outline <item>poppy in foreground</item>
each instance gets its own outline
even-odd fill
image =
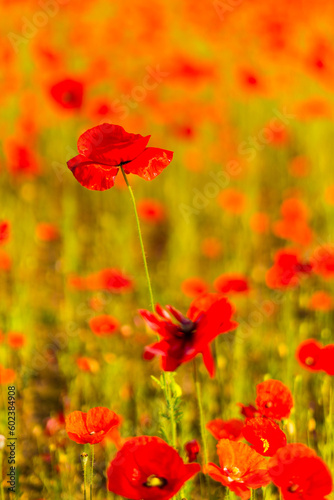
[[[167,500],[171,498],[179,491],[183,484],[200,471],[200,465],[196,463],[185,464],[175,449],[170,446],[160,438],[156,437],[140,436],[128,440],[118,452],[116,456],[111,462],[107,470],[108,486],[108,490],[117,495],[133,500]]]
[[[75,411],[69,414],[66,418],[66,430],[70,439],[80,444],[96,444],[102,441],[107,433],[114,427],[120,424],[120,417],[106,407],[96,407],[91,409],[86,413],[79,411]]]
[[[211,377],[214,375],[214,363],[209,344],[219,335],[231,331],[237,327],[237,323],[232,321],[233,307],[226,297],[223,297],[219,294],[205,294],[193,300],[186,317],[172,306],[167,306],[164,310],[160,305],[156,306],[156,315],[146,310],[139,311],[148,326],[162,337],[160,341],[146,347],[144,354],[145,359],[150,360],[157,356],[161,356],[162,362],[162,370],[167,371],[174,371],[183,363],[190,361],[198,354],[202,354],[204,363]]]
[[[271,478],[274,483],[281,491],[284,500],[325,500],[325,497],[331,493],[332,489],[332,480],[330,472],[325,463],[318,457],[314,451],[303,444],[293,443],[279,449],[273,458],[271,458],[268,465],[268,471]]]
[[[278,449],[286,445],[286,437],[284,433],[274,421],[268,418],[260,417],[255,418],[249,419],[248,418],[242,431],[244,437],[261,456],[273,456]]]
[[[146,147],[151,136],[144,136],[126,132],[122,126],[105,123],[87,130],[80,136],[77,143],[79,154],[67,162],[68,167],[81,185],[89,189],[102,191],[111,188],[114,184],[114,180],[121,166],[126,174],[135,174],[148,181],[152,180],[168,166],[173,157],[173,152],[158,148]]]
[[[204,472],[210,475],[216,481],[227,487],[243,500],[248,500],[251,495],[250,488],[255,489],[270,484],[270,479],[268,473],[266,459],[261,456],[247,445],[243,443],[222,439],[217,446],[217,453],[219,457],[220,467],[211,463],[204,467]]]

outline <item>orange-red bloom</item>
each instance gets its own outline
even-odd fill
[[[331,474],[325,463],[318,457],[314,451],[303,444],[293,443],[281,448],[277,451],[275,456],[270,459],[268,466],[268,471],[271,478],[275,485],[281,490],[284,500],[325,500],[325,497],[331,493],[333,487]]]
[[[104,407],[96,407],[91,409],[86,413],[79,411],[75,411],[69,414],[66,418],[66,430],[70,439],[80,444],[95,444],[101,442],[109,431],[120,423],[120,418],[112,411]]]
[[[150,137],[137,134],[127,133],[122,126],[105,123],[86,131],[79,138],[77,143],[79,154],[67,162],[68,167],[80,184],[89,189],[102,191],[111,188],[114,184],[114,180],[121,166],[127,174],[135,174],[146,180],[152,180],[168,166],[173,157],[173,152],[162,149],[146,147]]]
[[[14,349],[19,349],[23,347],[26,343],[26,337],[24,334],[17,332],[8,332],[7,337],[7,339],[8,345]]]
[[[209,287],[207,283],[201,278],[196,277],[192,277],[187,279],[182,282],[181,289],[184,294],[189,297],[196,297],[204,293],[207,293]]]
[[[192,462],[196,461],[198,453],[200,452],[200,446],[198,442],[194,439],[186,443],[184,447],[187,454],[188,460],[188,462]]]
[[[204,469],[204,472],[210,475],[216,481],[227,487],[233,492],[244,500],[248,500],[251,494],[250,489],[255,489],[270,484],[270,479],[268,474],[266,458],[264,458],[246,444],[225,439],[221,439],[217,446],[217,451],[219,458],[220,467],[210,462]]]
[[[185,464],[175,449],[170,446],[161,439],[157,437],[140,436],[128,440],[118,452],[116,456],[111,462],[107,470],[108,484],[108,490],[117,495],[133,500],[167,500],[171,498],[179,491],[183,484],[200,471],[200,465],[196,463]]]
[[[170,305],[163,309],[160,305],[156,306],[156,315],[146,310],[139,311],[148,326],[162,337],[160,341],[145,347],[144,359],[150,360],[156,356],[161,356],[162,362],[162,370],[167,371],[174,371],[183,363],[190,361],[198,354],[202,354],[204,363],[210,375],[214,375],[214,363],[209,344],[219,335],[235,329],[238,323],[232,321],[233,309],[227,298],[218,294],[203,294],[193,301],[186,317]]]
[[[81,277],[74,275],[69,278],[69,283],[71,287],[80,290],[88,290],[92,291],[105,290],[112,293],[123,293],[132,290],[133,286],[133,282],[131,278],[127,276],[121,271],[117,269],[110,269],[108,268],[95,273],[93,273],[85,277]]]
[[[284,433],[274,421],[270,419],[262,417],[255,417],[257,418],[248,419],[243,427],[242,432],[244,437],[261,456],[273,456],[279,448],[286,445],[286,437]]]
[[[83,85],[81,82],[68,78],[67,78],[51,86],[50,91],[51,96],[56,102],[60,106],[65,109],[77,109],[81,108],[83,99],[84,89]]]
[[[244,426],[244,422],[242,420],[234,418],[226,421],[218,418],[207,423],[206,427],[213,436],[218,440],[223,439],[228,439],[234,441],[242,439],[242,430]]]
[[[38,223],[36,227],[36,235],[39,240],[48,242],[57,240],[60,236],[59,228],[55,225],[50,223]]]
[[[110,335],[114,333],[118,330],[119,326],[119,322],[113,317],[109,315],[100,315],[89,320],[89,325],[91,329],[96,335],[101,336],[106,336]]]
[[[285,250],[281,250],[276,253],[274,265],[267,271],[266,278],[267,286],[274,289],[295,288],[299,283],[301,276],[308,275],[312,272],[313,267],[312,263],[304,262],[300,261],[298,250],[286,249]]]
[[[5,368],[4,366],[0,365],[0,384],[10,384],[15,380],[16,376],[16,374],[14,370],[9,368]]]
[[[162,203],[157,200],[151,199],[142,199],[137,203],[137,207],[138,213],[141,219],[152,224],[156,224],[162,221],[166,218],[165,209]]]
[[[256,390],[257,392],[256,405],[262,415],[275,420],[280,420],[284,418],[288,418],[294,403],[292,394],[288,387],[280,381],[278,380],[269,379],[257,385]]]
[[[237,294],[248,293],[250,289],[249,286],[248,281],[243,275],[239,274],[224,274],[216,278],[214,282],[214,288],[219,292],[225,294]]]
[[[299,346],[296,353],[296,358],[303,368],[305,368],[310,371],[316,371],[321,370],[320,356],[321,354],[322,344],[317,341],[313,339],[309,339],[302,342]]]

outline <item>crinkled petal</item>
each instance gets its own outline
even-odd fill
[[[157,176],[168,166],[171,161],[173,157],[173,152],[166,150],[158,148],[146,148],[139,156],[128,164],[124,165],[124,169],[126,173],[130,173],[135,174],[148,181],[153,180]]]
[[[118,168],[110,167],[106,165],[97,164],[89,160],[83,155],[78,155],[67,162],[68,167],[72,172],[77,181],[83,186],[88,189],[102,191],[109,189],[114,186],[114,180],[118,172]]]

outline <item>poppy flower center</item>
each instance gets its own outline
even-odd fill
[[[296,492],[300,493],[301,492],[300,487],[300,486],[296,484],[293,484],[289,486],[287,490],[291,493],[298,493]]]
[[[226,472],[228,481],[233,482],[231,481],[243,482],[240,478],[240,469],[236,467],[233,467],[229,469],[225,467],[224,470]]]
[[[309,356],[309,358],[308,356],[305,360],[305,364],[308,366],[311,366],[315,364],[315,362],[314,358]]]
[[[272,401],[268,401],[265,405],[266,408],[271,408],[273,405]]]
[[[150,475],[147,479],[145,483],[143,483],[143,486],[150,488],[155,487],[157,487],[161,489],[165,487],[168,483],[168,482],[165,478],[156,476],[154,475]]]
[[[64,93],[62,98],[64,103],[71,103],[75,100],[75,96],[74,96],[73,92],[68,91]]]

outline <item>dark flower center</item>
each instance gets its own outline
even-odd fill
[[[66,103],[73,103],[71,102],[75,101],[75,95],[70,91],[66,91],[63,95],[63,102]]]
[[[314,358],[309,356],[309,358],[308,356],[305,360],[305,364],[308,366],[311,366],[315,364],[315,362]]]
[[[168,482],[165,478],[156,476],[154,475],[150,475],[147,479],[145,483],[143,483],[143,486],[150,488],[155,487],[162,489],[168,484]]]
[[[269,407],[270,409],[273,405],[272,401],[268,401],[265,405],[265,407],[269,409]]]

